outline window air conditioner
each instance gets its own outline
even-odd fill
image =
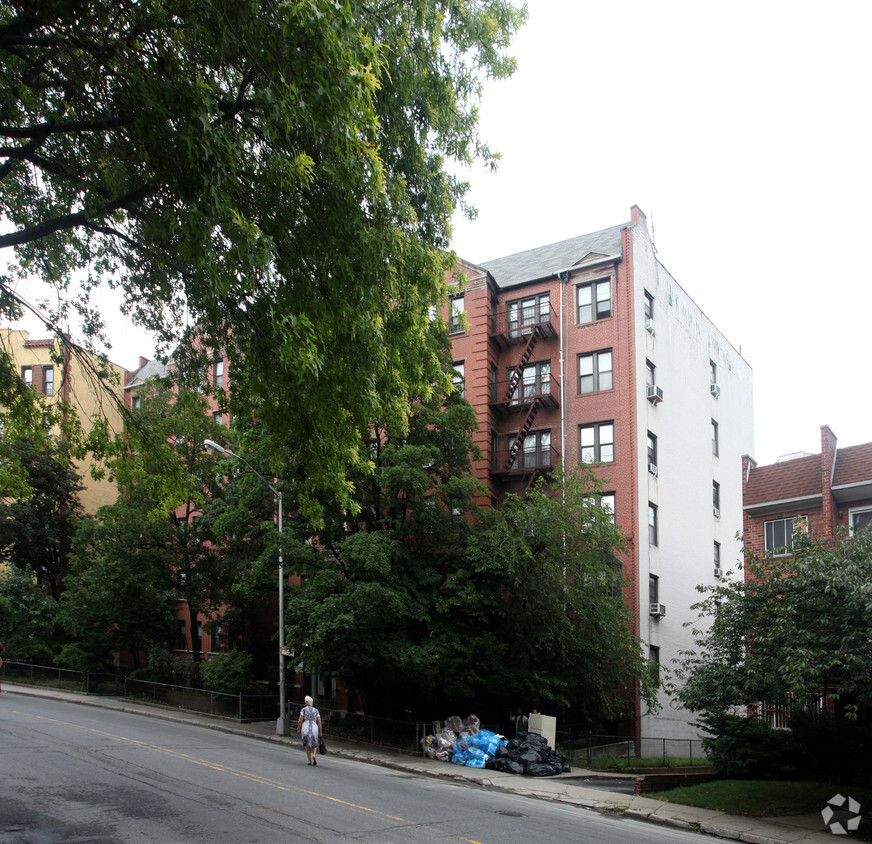
[[[717,399],[719,396],[721,391],[718,384],[710,384],[711,396]]]
[[[716,518],[720,518],[720,511],[718,507],[713,507],[713,516]]]
[[[663,391],[659,386],[653,385],[649,385],[647,388],[647,398],[651,403],[655,405],[663,400]]]
[[[653,336],[655,335],[655,329],[654,322],[653,318],[648,317],[645,321],[645,327],[648,332]]]
[[[722,575],[722,571],[720,568],[716,567],[714,569],[714,577],[719,579]]]
[[[662,617],[666,615],[666,608],[664,604],[658,603],[651,603],[649,606],[649,612],[650,616],[657,618]]]
[[[648,470],[649,474],[656,478],[658,475],[658,469],[657,464],[649,462],[648,465]]]

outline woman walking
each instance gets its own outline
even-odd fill
[[[300,713],[297,727],[302,739],[307,755],[309,765],[317,766],[317,755],[322,725],[319,711],[313,705],[313,700],[311,696],[304,697],[305,706]]]

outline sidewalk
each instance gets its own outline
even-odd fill
[[[602,773],[574,768],[571,773],[548,777],[527,777],[459,766],[426,757],[418,757],[333,738],[327,733],[325,737],[329,755],[432,777],[442,777],[540,799],[549,800],[680,828],[696,830],[723,838],[758,844],[830,844],[840,840],[825,830],[820,813],[792,818],[754,818],[667,803],[647,797],[608,791],[583,784],[585,780],[603,779]],[[243,724],[227,719],[133,702],[125,699],[101,697],[3,682],[3,705],[17,695],[49,698],[169,720],[301,748],[298,736],[283,737],[275,735],[275,722]],[[633,779],[632,775],[610,775],[604,779],[611,781],[621,778]]]

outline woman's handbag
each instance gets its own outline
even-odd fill
[[[325,755],[326,755],[327,752],[325,743],[324,742],[322,738],[319,743],[319,747],[318,749],[320,754]]]

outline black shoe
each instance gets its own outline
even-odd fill
[[[312,763],[314,765],[312,766],[317,766],[317,761],[315,758]]]

